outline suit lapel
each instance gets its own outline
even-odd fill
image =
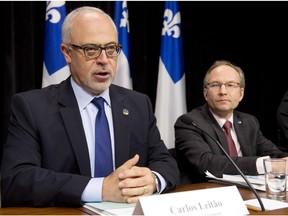
[[[247,129],[245,129],[245,125],[243,121],[241,119],[235,111],[234,114],[234,123],[235,131],[237,135],[238,142],[239,142],[242,153],[243,156],[247,156],[251,155],[252,150],[250,148],[249,141],[249,137],[247,135]]]
[[[202,116],[208,116],[207,120],[212,128],[212,130],[210,129],[208,129],[209,134],[213,137],[214,137],[218,140],[227,153],[229,153],[229,150],[227,141],[224,133],[222,128],[221,128],[216,120],[210,111],[208,106],[206,104],[204,111],[206,113]],[[214,132],[216,135],[216,137],[215,137]],[[224,154],[222,151],[221,152]],[[216,143],[215,144],[216,146]]]
[[[111,84],[110,90],[110,94],[112,110],[113,121],[114,129],[114,133],[115,155],[115,164],[116,168],[122,165],[129,157],[130,135],[130,122],[131,116],[135,115],[135,113],[131,113],[130,106],[129,102],[126,99],[122,88],[117,89],[117,91],[114,89],[119,87],[112,85]]]
[[[59,104],[63,107],[59,109],[66,129],[72,145],[73,150],[79,166],[80,171],[82,175],[91,176],[91,170],[90,166],[88,149],[84,130],[77,102],[75,97],[70,83],[70,79],[67,79],[64,83],[60,85],[59,96]]]
[[[224,133],[222,129],[222,127],[221,129],[217,122],[215,123],[216,122],[211,122],[211,125],[214,130],[214,131],[217,135],[217,141],[218,139],[220,143],[227,153],[229,153],[229,150],[227,141]]]

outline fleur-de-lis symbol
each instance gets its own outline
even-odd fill
[[[123,18],[121,18],[120,23],[120,27],[124,27],[124,29],[127,25],[127,32],[130,32],[129,24],[128,19],[128,13],[127,2],[125,1],[123,1],[122,6],[122,10],[123,8],[122,14]]]
[[[166,34],[175,38],[178,38],[180,35],[180,29],[179,25],[181,21],[180,14],[180,12],[177,12],[173,18],[173,13],[170,9],[166,9],[164,13],[164,18],[162,32],[162,36],[164,36]]]
[[[49,1],[48,3],[47,1],[46,14],[46,21],[48,21],[52,23],[54,23],[54,24],[59,22],[61,18],[61,15],[57,9],[59,7],[61,7],[66,4],[65,3],[64,1],[52,1],[54,2]]]

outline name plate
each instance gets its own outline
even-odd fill
[[[235,216],[238,215],[248,215],[249,213],[245,204],[236,186],[225,186],[227,187],[222,187],[190,191],[180,192],[149,196],[144,197],[140,197],[138,202],[133,212],[133,215],[150,215],[181,216],[185,215],[202,216],[210,216],[231,215]]]

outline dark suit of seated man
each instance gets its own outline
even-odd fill
[[[277,134],[278,142],[277,144],[278,148],[282,150],[283,151],[288,152],[288,91],[286,91],[278,107],[277,112],[277,116],[276,114],[277,120]]]
[[[175,159],[171,156],[161,138],[157,126],[150,99],[146,95],[111,84],[115,76],[118,56],[121,50],[121,46],[118,42],[117,29],[112,19],[102,11],[93,7],[82,7],[73,11],[66,17],[62,27],[63,35],[61,49],[70,69],[71,77],[59,84],[49,86],[39,90],[33,90],[17,94],[13,97],[11,123],[6,143],[4,144],[1,174],[2,180],[2,206],[80,206],[85,202],[106,201],[136,203],[141,196],[163,193],[173,189],[179,184],[179,172]],[[104,107],[109,125],[111,142],[112,170],[108,175],[95,176],[95,172],[99,169],[98,163],[94,163],[96,158],[95,135],[95,121],[98,110],[91,101],[96,97],[104,98]],[[105,157],[104,162],[109,162]]]
[[[288,156],[288,154],[279,150],[274,143],[264,137],[260,129],[259,123],[254,116],[241,112],[235,110],[242,99],[244,95],[245,83],[244,73],[240,68],[227,61],[216,61],[207,72],[204,79],[203,88],[203,93],[207,103],[179,117],[175,124],[175,146],[180,169],[182,175],[181,180],[181,184],[195,182],[208,181],[205,177],[205,171],[207,170],[218,177],[222,177],[222,174],[240,174],[217,145],[211,138],[191,124],[193,121],[202,129],[219,142],[228,153],[231,153],[222,127],[227,120],[232,123],[232,128],[231,133],[234,144],[235,152],[231,156],[233,160],[238,166],[244,174],[251,175],[264,174],[263,163],[263,159],[267,157],[274,157],[279,158]],[[187,123],[187,119],[192,120]]]

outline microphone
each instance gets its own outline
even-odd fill
[[[245,181],[250,189],[252,190],[258,201],[261,207],[261,210],[264,211],[265,211],[265,209],[261,199],[260,198],[258,194],[247,178],[245,176],[238,166],[235,163],[230,156],[225,150],[218,140],[217,140],[209,134],[204,130],[197,125],[194,121],[187,116],[183,116],[182,118],[183,122],[184,122],[189,125],[193,125],[195,127],[205,134],[215,142],[225,155],[232,164],[234,166]]]

